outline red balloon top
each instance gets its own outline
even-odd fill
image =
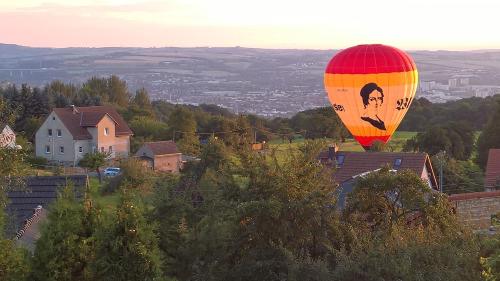
[[[368,45],[359,45],[345,49],[336,54],[330,61],[325,72],[331,74],[363,74],[380,73],[403,72],[416,70],[415,64],[412,58],[404,52],[394,47],[378,44],[372,44]]]

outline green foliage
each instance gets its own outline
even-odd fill
[[[101,180],[101,175],[100,168],[104,166],[106,163],[107,159],[110,155],[108,153],[98,152],[92,152],[94,153],[89,153],[85,154],[83,158],[80,160],[79,164],[81,167],[85,167],[96,171],[99,177],[100,182]]]
[[[389,230],[398,225],[404,225],[409,222],[413,224],[427,226],[438,226],[444,229],[453,229],[459,225],[451,211],[451,207],[445,197],[441,194],[432,191],[427,184],[420,179],[415,173],[409,170],[401,171],[397,172],[391,171],[387,166],[378,171],[371,173],[364,177],[359,178],[354,190],[348,197],[347,206],[343,213],[348,221],[356,221],[375,232],[384,232]]]
[[[500,101],[497,101],[497,107],[495,113],[486,125],[484,129],[479,137],[477,147],[478,145],[478,153],[477,162],[480,167],[484,169],[486,165],[488,157],[489,149],[494,148],[500,148],[500,122],[497,121],[500,120]]]
[[[464,161],[456,160],[452,158],[444,159],[443,172],[443,184],[444,192],[449,194],[460,193],[475,192],[484,191],[484,175],[479,166],[470,160]],[[432,162],[434,166],[434,171],[439,172],[440,167],[439,160],[434,156]]]
[[[391,230],[389,234],[383,238],[365,239],[360,235],[358,239],[349,252],[339,252],[336,269],[332,272],[336,280],[354,281],[359,280],[449,280],[480,280],[479,259],[478,253],[479,247],[473,236],[469,234],[453,235],[432,229],[419,228],[415,229],[405,229],[401,226]]]
[[[325,108],[322,108],[304,111],[298,113],[290,119],[290,126],[296,131],[305,131],[305,136],[312,139],[321,138],[343,139],[349,135],[338,116],[330,106]]]
[[[474,133],[471,128],[471,127],[464,123],[451,123],[443,126],[435,126],[428,128],[425,132],[419,133],[405,144],[404,151],[421,151],[429,153],[431,155],[435,155],[441,151],[446,151],[447,154],[452,157],[459,160],[468,160],[471,156],[474,145]]]
[[[93,267],[95,274],[94,280],[160,280],[162,275],[161,266],[161,254],[158,247],[158,240],[155,234],[155,226],[146,220],[144,207],[142,203],[128,188],[123,188],[122,193],[121,202],[117,208],[115,214],[97,228],[96,241],[96,258]]]
[[[4,239],[0,234],[0,280],[5,281],[16,281],[27,280],[30,271],[29,262],[29,254],[23,249],[17,247],[14,241],[8,239]],[[4,210],[0,209],[0,213]],[[0,226],[2,225],[0,222]]]
[[[370,151],[377,152],[382,152],[386,150],[387,148],[385,143],[381,141],[377,140],[373,142],[370,148]]]
[[[399,130],[406,131],[417,131],[422,132],[433,126],[445,124],[459,121],[467,123],[471,126],[473,130],[477,131],[481,130],[495,112],[495,105],[500,96],[496,95],[491,97],[481,98],[474,97],[443,103],[432,103],[424,98],[415,99],[399,127]]]
[[[138,159],[134,158],[130,158],[124,160],[120,162],[120,174],[114,177],[107,181],[106,185],[103,191],[106,193],[112,193],[118,190],[123,187],[130,186],[128,187],[143,191],[147,191],[151,190],[153,183],[153,172],[148,168],[144,167],[142,163]]]
[[[41,236],[36,243],[36,248],[33,260],[33,279],[42,281],[49,280],[94,280],[90,266],[95,257],[93,232],[98,221],[98,211],[93,208],[90,199],[86,199],[84,205],[77,201],[73,187],[70,185],[65,188],[59,196],[57,200],[50,208],[48,215],[48,223],[44,224],[41,231]]]

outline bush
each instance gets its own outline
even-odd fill
[[[110,193],[114,192],[122,187],[126,182],[130,186],[136,189],[145,190],[151,189],[153,181],[152,176],[153,175],[152,171],[142,165],[142,164],[138,159],[134,158],[124,159],[120,164],[121,172],[118,176],[108,179],[106,184],[103,189],[103,193]]]
[[[27,158],[27,162],[32,166],[38,167],[45,166],[47,165],[48,161],[46,158],[37,156],[31,156]]]

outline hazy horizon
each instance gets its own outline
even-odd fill
[[[9,42],[0,42],[0,45],[15,45],[20,47],[37,48],[59,49],[82,48],[93,48],[97,49],[102,48],[136,48],[140,49],[161,48],[232,48],[255,49],[282,50],[316,50],[320,51],[337,50],[341,50],[350,47],[354,46],[354,45],[343,48],[329,48],[325,49],[321,48],[296,48],[264,47],[238,46],[209,46],[205,45],[195,46],[176,46],[172,45],[158,46],[66,46],[62,47],[40,46],[33,46],[25,45]],[[434,52],[444,51],[449,52],[473,52],[496,51],[500,51],[500,47],[498,48],[470,49],[461,50],[451,49],[404,49],[402,50],[413,52],[427,52],[425,51]]]

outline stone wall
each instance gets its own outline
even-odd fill
[[[449,199],[453,206],[458,216],[459,220],[476,230],[487,229],[491,226],[491,216],[500,212],[500,191],[495,191],[491,192],[481,192],[458,194],[450,195]]]

